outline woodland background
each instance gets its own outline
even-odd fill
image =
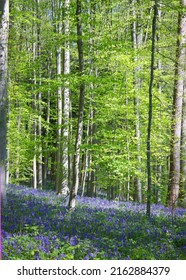
[[[3,81],[7,80],[7,153],[6,157],[7,169],[6,184],[25,185],[40,189],[52,189],[59,193],[67,187],[71,189],[69,207],[74,208],[77,193],[93,197],[100,191],[110,200],[118,199],[128,201],[147,202],[147,212],[150,213],[150,203],[163,203],[173,207],[179,203],[183,205],[186,189],[186,104],[185,69],[186,1],[168,0],[155,1],[143,0],[94,0],[90,1],[72,0],[12,0],[9,4],[9,31],[5,28],[5,38],[1,37],[1,55],[4,50],[3,45],[8,35],[8,69],[1,70],[7,79],[1,79],[1,87],[6,87]],[[5,126],[1,121],[1,143],[3,143]],[[1,95],[1,117],[5,105]],[[2,16],[1,25],[1,32],[6,22]],[[1,166],[5,165],[5,157],[1,156]],[[1,144],[1,154],[5,147]]]

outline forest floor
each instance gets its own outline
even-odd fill
[[[145,214],[145,205],[129,202],[108,201],[100,198],[77,197],[77,208],[71,212],[68,211],[61,198],[51,191],[41,191],[21,186],[17,187],[13,186],[9,186],[7,190],[7,197],[8,201],[7,206],[2,209],[2,233],[3,247],[2,258],[6,260],[32,260],[36,259],[49,260],[70,260],[74,259],[79,260],[89,260],[111,259],[120,260],[124,259],[141,260],[177,260],[186,259],[186,209],[180,208],[175,209],[174,214],[170,209],[160,205],[152,205],[152,216],[148,220]]]

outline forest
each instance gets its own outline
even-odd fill
[[[160,260],[186,259],[186,0],[1,0],[0,7],[0,142],[1,238],[2,248],[0,257],[5,260],[34,259],[80,260],[129,259]]]

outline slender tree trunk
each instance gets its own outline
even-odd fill
[[[74,164],[73,171],[74,176],[73,177],[73,185],[70,194],[69,205],[69,209],[71,209],[75,208],[76,198],[79,185],[80,161],[80,146],[82,141],[83,125],[84,106],[84,102],[85,86],[84,82],[81,82],[80,89],[79,103],[78,122],[76,139],[75,148]],[[79,66],[79,70],[80,76],[82,76],[84,71],[84,56],[83,49],[82,30],[81,13],[82,5],[81,0],[77,0],[76,19],[77,17],[77,44],[78,48]]]
[[[186,79],[184,79],[184,91],[183,100],[182,117],[182,125],[181,142],[181,174],[180,191],[180,199],[182,200],[186,200]]]
[[[42,95],[41,91],[39,91],[38,96],[38,129],[39,143],[39,147],[38,166],[38,186],[41,190],[43,186],[43,167],[42,160],[43,162],[42,147],[42,104],[41,106],[42,99]],[[40,19],[41,21],[40,9],[39,4],[40,6],[40,0],[36,0],[36,4],[37,18],[38,21],[37,26],[37,59],[39,64],[38,69],[39,86],[41,86],[41,67],[39,61],[40,63],[41,49],[41,43]]]
[[[73,180],[73,157],[72,153],[69,152],[68,167],[68,177],[69,189],[71,189]],[[72,117],[72,103],[70,99],[70,104],[69,121],[69,148],[70,150],[73,142],[73,134]]]
[[[49,130],[50,118],[50,90],[48,91],[47,106],[47,117],[46,124],[47,122],[46,135],[45,133],[46,140],[44,146],[45,152],[43,162],[43,186],[45,190],[47,186],[48,172],[48,166],[49,158],[48,160],[49,155],[48,148],[49,148],[48,141]]]
[[[146,212],[147,216],[150,216],[151,212],[151,204],[152,186],[151,167],[151,137],[152,117],[152,92],[153,88],[154,72],[154,66],[155,46],[156,27],[157,13],[157,0],[155,0],[154,7],[154,11],[152,25],[152,36],[151,55],[151,69],[150,73],[149,92],[149,106],[148,119],[147,138],[147,182],[148,186],[147,191],[147,207]]]
[[[42,111],[41,100],[42,102],[41,92],[39,92],[38,99],[39,104],[38,105],[38,115],[39,113],[38,122],[38,128],[39,144],[39,148],[38,165],[38,186],[41,190],[43,187],[43,155],[42,138]],[[40,84],[41,86],[41,83]]]
[[[161,184],[162,178],[161,179],[162,173],[162,167],[157,161],[157,163],[154,167],[155,169],[155,173],[154,171],[156,178],[156,186],[154,191],[155,199],[155,203],[157,204],[161,203],[160,188],[159,188]]]
[[[64,55],[64,68],[63,70],[64,76],[67,76],[63,92],[63,141],[63,145],[62,166],[62,189],[64,189],[68,190],[69,186],[68,177],[69,179],[69,161],[68,163],[69,157],[68,149],[69,145],[69,122],[70,102],[70,98],[69,81],[68,76],[70,73],[70,55],[69,34],[69,16],[70,0],[65,0],[64,5],[64,34],[65,38]]]
[[[163,169],[162,164],[157,162],[156,175],[157,184],[156,191],[156,202],[157,204],[161,203],[161,191],[160,187],[162,183],[163,179],[162,181],[163,173]],[[159,114],[160,126],[159,124],[160,129],[160,133],[163,133],[162,121],[162,106],[160,102],[159,109]],[[162,12],[161,8],[161,4],[159,4],[158,11],[158,20],[159,24],[161,24]],[[158,70],[160,74],[162,70],[162,63],[160,57],[158,60]],[[158,90],[161,97],[162,94],[162,86],[161,82],[159,82],[158,86]],[[157,43],[158,43],[161,37],[161,32],[158,28],[157,35]],[[160,156],[162,153],[162,148],[160,148],[160,152],[159,150]],[[157,51],[159,52],[161,51],[158,47]]]
[[[10,171],[10,146],[9,146],[10,144],[9,137],[7,137],[7,157],[6,172],[6,185],[10,184],[9,183]],[[10,104],[9,95],[8,98],[8,117],[10,116]],[[8,118],[7,122],[7,131],[11,130],[10,129],[10,118]]]
[[[35,142],[36,144],[37,132],[37,123],[35,115],[34,117],[33,130],[34,140],[35,144],[34,142],[34,149],[33,164],[33,188],[36,189],[37,189],[37,161],[36,150],[36,146]],[[36,97],[34,93],[33,100],[33,107],[35,113],[36,103]]]
[[[136,142],[137,150],[137,159],[138,165],[137,169],[139,174],[141,173],[141,155],[140,132],[140,118],[139,105],[139,101],[138,97],[140,88],[141,86],[141,81],[137,76],[140,71],[140,67],[139,66],[135,66],[134,73],[134,83],[135,93],[134,102],[136,119],[135,130],[137,144]],[[137,28],[137,19],[135,19],[133,23],[132,30],[132,36],[133,46],[135,53],[134,62],[138,62],[137,56],[137,52],[138,46],[142,43],[138,38],[139,36]],[[142,201],[142,186],[141,182],[140,175],[137,174],[134,179],[135,190],[136,194],[135,196],[137,201],[141,203]],[[135,0],[132,0],[133,8],[133,15],[134,19],[136,17],[135,8]]]
[[[84,154],[83,153],[82,168],[81,184],[82,190],[81,197],[85,196],[84,195],[85,190],[85,186],[87,175],[87,171],[89,163],[89,157],[88,150],[87,148]],[[86,139],[87,137],[86,143],[88,146],[89,142],[89,138],[88,140],[89,134],[90,125],[89,124],[90,120],[88,120],[88,122],[86,132]]]
[[[97,75],[97,69],[95,69],[94,61],[95,51],[94,52],[95,44],[95,37],[96,39],[95,30],[95,20],[96,6],[95,2],[89,1],[88,15],[89,17],[89,31],[90,35],[89,44],[89,74],[90,76]],[[95,135],[95,123],[94,125],[95,109],[94,87],[93,83],[90,84],[89,111],[88,119],[89,121],[89,127],[88,131],[89,135],[86,136],[89,138],[87,145],[89,141],[89,145],[92,146],[95,144],[94,133]],[[95,194],[95,173],[92,167],[94,159],[93,150],[88,153],[85,154],[87,154],[86,159],[87,166],[90,170],[88,176],[87,196],[93,197]]]
[[[48,141],[49,131],[50,122],[51,106],[51,90],[49,87],[48,91],[47,100],[47,106],[46,121],[47,125],[45,134],[46,138],[45,145],[45,155],[44,159],[43,174],[43,185],[46,190],[47,184],[48,175],[48,171],[49,153],[48,149],[49,147]],[[48,61],[48,73],[49,81],[51,78],[51,72],[52,72],[50,68],[51,66],[51,54],[50,57]],[[50,88],[50,84],[49,82],[49,86]]]
[[[57,126],[58,124],[57,133],[57,147],[56,164],[57,166],[56,171],[56,192],[59,193],[61,192],[62,174],[62,169],[61,171],[62,165],[62,122],[62,108],[63,104],[62,99],[62,88],[63,87],[59,86],[57,91],[58,101],[57,100],[58,113]],[[62,66],[62,49],[60,45],[57,50],[57,76],[59,77],[62,73],[61,64]],[[63,34],[62,33],[62,29],[61,14],[60,17],[58,31],[59,35]]]
[[[37,39],[36,39],[32,46],[33,58],[34,69],[33,70],[33,92],[34,92],[32,97],[33,101],[32,100],[33,114],[34,114],[33,119],[33,134],[34,148],[34,152],[32,166],[33,173],[32,184],[34,189],[37,189],[38,185],[37,166],[37,147],[36,143],[37,137],[37,124],[38,126],[37,119],[37,96],[35,90],[36,92],[37,80],[37,69],[35,65],[35,64],[37,57]],[[33,22],[32,31],[32,36],[37,38],[37,29],[36,31],[35,21]],[[34,9],[35,17],[37,17],[37,9],[36,4],[37,2],[35,0],[34,5]]]
[[[18,101],[17,107],[18,107],[17,109],[18,113],[17,120],[17,136],[16,143],[17,141],[16,157],[16,168],[15,175],[16,183],[19,184],[20,182],[20,137],[21,131],[20,133],[21,125],[21,120],[20,105]]]
[[[95,173],[93,169],[93,153],[92,151],[89,155],[89,167],[91,170],[89,175],[90,177],[89,185],[90,195],[92,197],[94,196],[96,191],[95,188]],[[90,144],[91,146],[95,144],[94,136],[95,132],[94,116],[94,112],[95,113],[93,108],[91,105],[90,110],[90,127],[89,131],[90,137]]]
[[[126,190],[126,201],[129,201],[130,199],[130,194],[131,178],[130,169],[128,166],[127,170],[126,183],[125,182]],[[127,161],[130,162],[130,140],[128,134],[127,132],[127,134],[126,144],[127,150]],[[128,112],[127,110],[126,131],[128,131],[129,127],[128,120],[129,119],[128,116]],[[129,101],[127,96],[126,98],[126,105],[128,106]]]
[[[37,160],[36,151],[37,147],[36,146],[37,132],[37,128],[36,111],[36,95],[34,92],[33,97],[33,111],[34,115],[33,120],[33,128],[34,146],[33,164],[32,166],[33,170],[33,188],[36,189],[37,189]],[[35,91],[36,83],[37,85],[36,74],[36,69],[34,69],[33,74],[33,83],[34,81],[33,91]],[[33,62],[35,62],[36,56],[36,43],[33,43]],[[34,30],[33,33],[34,35]]]
[[[1,197],[2,199],[2,203],[6,205],[6,156],[7,158],[6,149],[6,126],[7,94],[7,71],[8,49],[8,42],[9,20],[9,0],[1,0],[0,7],[0,59],[1,57],[0,64],[0,193],[0,204],[1,202]]]
[[[178,28],[177,52],[175,72],[175,82],[173,102],[172,125],[172,139],[171,143],[170,166],[169,182],[168,193],[168,205],[173,208],[175,207],[178,201],[180,182],[180,160],[181,138],[181,126],[182,112],[183,90],[183,84],[185,71],[184,71],[186,59],[185,60],[186,51],[185,53],[186,35],[186,13],[180,14],[179,13]],[[184,9],[186,6],[186,0],[182,0],[181,3]]]

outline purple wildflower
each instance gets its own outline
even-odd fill
[[[78,236],[72,236],[70,239],[70,244],[71,246],[75,246],[79,243],[77,237]]]

